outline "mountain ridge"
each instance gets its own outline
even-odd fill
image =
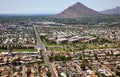
[[[105,14],[120,14],[120,6],[118,6],[112,9],[108,9],[103,11],[100,11],[100,13]]]

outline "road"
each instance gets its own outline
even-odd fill
[[[109,72],[109,74],[114,75],[116,74],[112,72],[109,68],[104,65],[101,66]]]
[[[34,26],[34,30],[36,35],[37,41],[37,45],[38,49],[41,49],[42,50],[42,54],[44,58],[44,60],[50,71],[52,75],[51,77],[58,77],[56,73],[55,72],[54,67],[53,69],[51,62],[50,64],[49,57],[48,56],[49,52],[47,52],[46,48],[43,44],[38,33],[36,27],[38,27],[34,25],[33,28]]]
[[[76,66],[80,73],[82,73],[83,77],[87,77],[87,74],[84,72],[82,70],[79,65],[78,66],[75,62],[74,65]]]
[[[22,77],[27,77],[26,70],[26,68],[27,70],[26,65],[23,65],[22,69],[23,69],[22,73],[23,73]]]

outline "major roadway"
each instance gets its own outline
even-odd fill
[[[49,60],[49,55],[48,57],[49,52],[47,51],[45,46],[43,44],[40,37],[36,28],[38,27],[35,25],[33,25],[36,37],[37,41],[37,44],[38,50],[41,49],[42,54],[44,58],[44,60],[49,69],[51,73],[51,77],[58,77],[54,69],[55,69],[52,65]]]

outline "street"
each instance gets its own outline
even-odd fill
[[[51,64],[49,60],[48,53],[50,52],[47,52],[47,51],[41,40],[36,28],[35,24],[34,27],[33,25],[36,36],[37,40],[38,49],[41,49],[42,50],[42,54],[44,58],[44,60],[50,71],[52,76],[50,77],[58,77],[54,70],[54,69]]]

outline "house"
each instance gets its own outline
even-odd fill
[[[68,40],[65,38],[58,38],[56,41],[57,44],[64,44],[68,43]]]

